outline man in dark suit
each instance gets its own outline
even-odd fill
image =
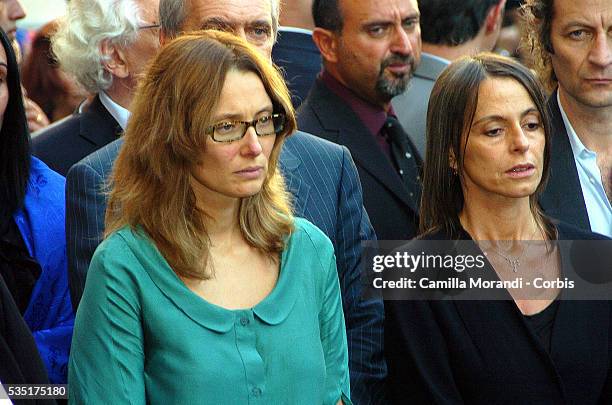
[[[313,15],[316,26],[313,37],[323,57],[324,69],[305,101],[298,111],[298,123],[300,128],[333,142],[347,146],[356,162],[364,192],[364,202],[378,238],[384,240],[406,240],[416,236],[420,193],[419,162],[414,147],[399,124],[390,105],[391,98],[405,91],[420,54],[419,10],[416,1],[388,0],[383,6],[376,0],[314,0]]]
[[[535,49],[536,66],[540,67],[540,76],[549,88],[554,90],[548,102],[553,122],[551,173],[547,188],[541,198],[541,204],[547,214],[584,229],[612,237],[612,43],[609,37],[612,26],[612,14],[609,0],[591,1],[586,8],[582,3],[569,0],[528,0],[526,4],[526,26]]]
[[[474,55],[483,51],[490,51],[494,48],[501,29],[505,0],[419,0],[422,46],[421,61],[407,90],[393,99],[392,104],[402,125],[410,130],[409,134],[421,157],[425,158],[425,131],[428,102],[435,81],[445,68],[454,60],[463,56]]]
[[[288,138],[281,153],[280,164],[288,189],[294,197],[295,215],[304,217],[315,224],[331,239],[335,249],[345,317],[349,350],[349,365],[353,401],[360,404],[379,403],[383,392],[382,384],[386,373],[382,350],[383,338],[383,309],[381,299],[361,299],[361,242],[375,237],[367,215],[363,208],[362,193],[355,166],[347,149],[302,132],[297,132]],[[75,309],[81,297],[88,265],[94,250],[100,242],[104,227],[105,196],[101,190],[105,183],[121,145],[120,139],[104,147],[73,166],[67,177],[67,239],[71,293]],[[228,27],[255,45],[266,57],[270,58],[278,21],[278,2],[266,0],[195,0],[186,3],[179,0],[161,0],[160,7],[163,43],[182,32],[202,28]]]
[[[53,50],[64,70],[75,77],[86,90],[95,95],[88,105],[81,106],[79,111],[38,133],[32,139],[33,153],[51,168],[65,176],[70,167],[81,159],[119,137],[126,125],[129,107],[137,77],[144,69],[145,63],[155,52],[159,44],[156,27],[158,0],[138,0],[134,2],[139,8],[137,16],[133,15],[132,8],[121,5],[127,0],[120,0],[111,10],[101,0],[88,0],[69,3],[68,16],[53,40]],[[112,13],[114,18],[108,18],[107,13]]]
[[[284,2],[280,15],[280,25],[277,40],[272,51],[272,58],[275,64],[282,68],[289,89],[291,93],[293,105],[296,109],[305,99],[321,68],[321,57],[318,49],[312,40],[312,30],[314,26],[312,21],[311,10],[312,0],[292,0]]]

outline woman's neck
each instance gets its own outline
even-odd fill
[[[459,216],[461,224],[464,228],[471,236],[474,240],[538,240],[544,237],[537,231],[538,227],[537,222],[530,208],[528,197],[517,199],[511,198],[505,199],[494,204],[479,204],[466,200],[464,206]]]
[[[236,198],[223,198],[219,199],[211,198],[207,198],[206,202],[200,203],[200,209],[204,214],[204,221],[207,233],[211,243],[211,250],[230,248],[243,239],[239,222],[239,217],[240,199]]]

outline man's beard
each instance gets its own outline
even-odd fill
[[[376,91],[382,99],[389,100],[398,95],[403,93],[407,88],[411,78],[415,69],[415,61],[412,55],[405,56],[399,55],[393,55],[382,61],[378,77],[376,83]],[[405,64],[409,64],[410,68],[408,72],[400,76],[392,74],[392,78],[385,77],[385,69],[389,66],[396,63]]]

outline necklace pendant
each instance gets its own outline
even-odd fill
[[[512,271],[516,273],[518,272],[518,267],[520,266],[520,262],[518,258],[516,259],[509,260],[512,267]]]

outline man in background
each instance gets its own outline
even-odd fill
[[[526,26],[529,31],[530,44],[535,45],[533,50],[535,65],[540,77],[552,92],[548,102],[553,124],[550,179],[540,202],[547,214],[586,230],[612,237],[612,41],[609,36],[612,29],[612,3],[608,0],[591,0],[580,2],[569,0],[527,0],[525,7]]]
[[[288,87],[291,92],[293,105],[296,109],[305,99],[316,78],[321,69],[321,59],[319,51],[312,39],[312,32],[314,25],[311,12],[312,0],[288,0],[283,2],[280,15],[280,24],[277,41],[272,49],[272,57],[275,64],[282,68]]]
[[[400,122],[408,131],[421,158],[425,157],[426,142],[425,136],[427,109],[430,93],[437,78],[451,62],[463,56],[471,56],[483,51],[491,51],[497,42],[502,24],[505,0],[419,0],[422,46],[421,61],[407,90],[393,99],[392,103]]]
[[[407,135],[399,123],[391,106],[391,99],[405,91],[420,57],[419,9],[416,0],[314,0],[313,15],[316,27],[313,34],[314,40],[322,55],[324,69],[307,98],[298,111],[298,127],[317,136],[348,147],[356,163],[364,194],[364,204],[379,240],[408,240],[416,236],[418,225],[418,209],[421,191],[419,172],[421,163]]]
[[[118,138],[126,126],[129,107],[139,76],[143,71],[147,61],[159,47],[157,15],[158,0],[82,0],[69,2],[67,14],[53,40],[52,48],[63,70],[75,78],[82,87],[94,96],[92,101],[67,119],[62,120],[33,137],[32,144],[34,154],[54,170],[65,176],[72,165],[86,156]]]

